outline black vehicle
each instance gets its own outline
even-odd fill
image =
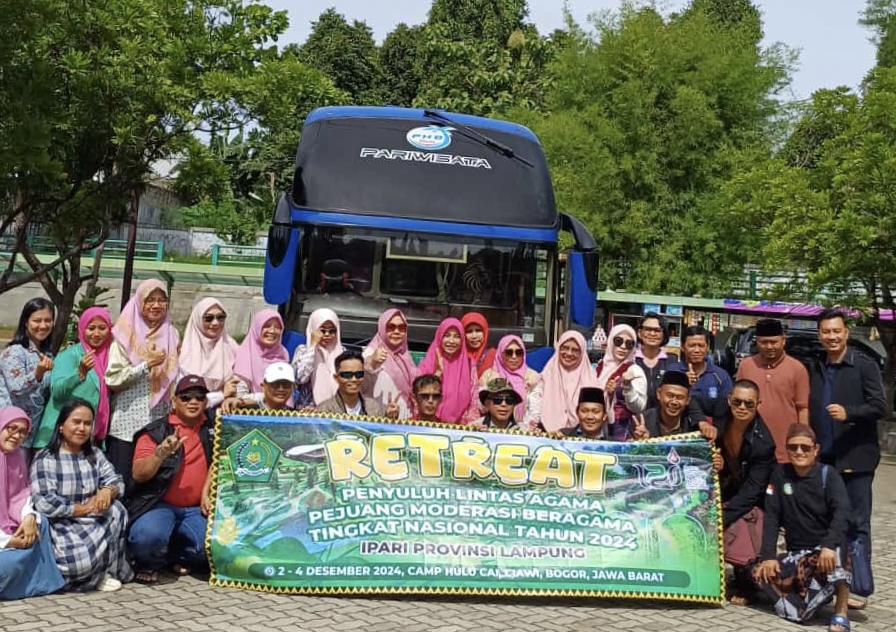
[[[717,352],[718,364],[724,368],[734,377],[741,362],[746,358],[757,353],[758,349],[755,338],[755,327],[733,333],[725,347]],[[787,330],[786,352],[809,368],[812,362],[825,356],[825,351],[820,342],[816,331],[798,330]],[[880,343],[858,335],[852,335],[849,340],[849,346],[870,359],[884,372],[886,358],[886,351]]]

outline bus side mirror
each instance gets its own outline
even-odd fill
[[[282,305],[289,301],[293,287],[300,234],[299,229],[274,224],[269,229],[263,288],[263,293],[266,302],[273,305]]]
[[[593,328],[597,294],[599,258],[595,251],[573,251],[568,254],[567,267],[568,271],[569,295],[568,315],[571,322],[585,329]]]

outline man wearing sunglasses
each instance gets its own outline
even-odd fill
[[[739,528],[744,526],[744,520],[733,529],[727,530],[742,517],[745,521],[756,520],[762,509],[768,482],[776,466],[774,437],[758,412],[761,405],[759,385],[749,380],[737,380],[728,399],[729,413],[717,421],[718,433],[717,445],[721,453],[721,466],[719,470],[720,491],[723,508],[723,525],[726,530],[726,542],[730,543],[732,538],[739,537]],[[747,566],[735,556],[730,557],[725,559],[734,566],[734,581],[730,584],[729,599],[734,605],[747,605],[753,598],[755,589]],[[758,556],[759,552],[756,541],[750,551],[753,556]]]
[[[480,400],[486,411],[485,415],[471,425],[483,428],[508,429],[514,429],[518,427],[518,420],[514,420],[514,409],[522,400],[521,396],[514,390],[510,382],[503,378],[497,378],[488,382],[486,389],[479,392]]]
[[[399,413],[398,401],[390,394],[385,408],[374,398],[363,396],[361,390],[366,375],[362,353],[349,348],[334,359],[334,378],[337,384],[337,393],[331,398],[320,403],[315,409],[320,412],[343,413],[376,417],[382,417],[397,418]]]
[[[834,467],[817,462],[819,448],[814,431],[805,424],[792,424],[786,434],[786,449],[791,463],[779,466],[772,475],[765,494],[765,512],[760,563],[754,566],[752,575],[759,587],[771,600],[779,617],[801,623],[809,621],[819,609],[835,597],[834,614],[827,629],[831,632],[848,632],[851,626],[847,616],[851,576],[846,556],[847,534],[851,509],[844,482]],[[786,553],[777,556],[778,535],[780,527],[785,531]]]
[[[414,420],[437,423],[443,422],[437,415],[437,411],[442,399],[441,379],[437,376],[432,374],[425,374],[416,377],[412,384],[412,388],[414,397],[416,412],[414,416]]]
[[[134,489],[127,492],[126,503],[131,524],[127,545],[136,561],[137,582],[150,584],[158,582],[160,570],[171,563],[176,574],[184,575],[206,567],[205,545],[206,517],[209,513],[208,496],[209,468],[212,458],[213,426],[206,411],[208,389],[203,377],[188,374],[176,384],[172,413],[152,422],[136,435],[133,468]]]

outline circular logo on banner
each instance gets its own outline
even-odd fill
[[[427,150],[440,150],[448,147],[451,143],[451,128],[437,126],[416,127],[408,131],[406,137],[408,143],[417,148]]]

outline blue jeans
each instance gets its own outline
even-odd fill
[[[128,540],[129,549],[139,571],[157,571],[162,569],[167,562],[176,563],[191,569],[205,566],[207,562],[205,550],[205,539],[207,520],[202,514],[199,507],[177,507],[161,501],[131,524]]]

